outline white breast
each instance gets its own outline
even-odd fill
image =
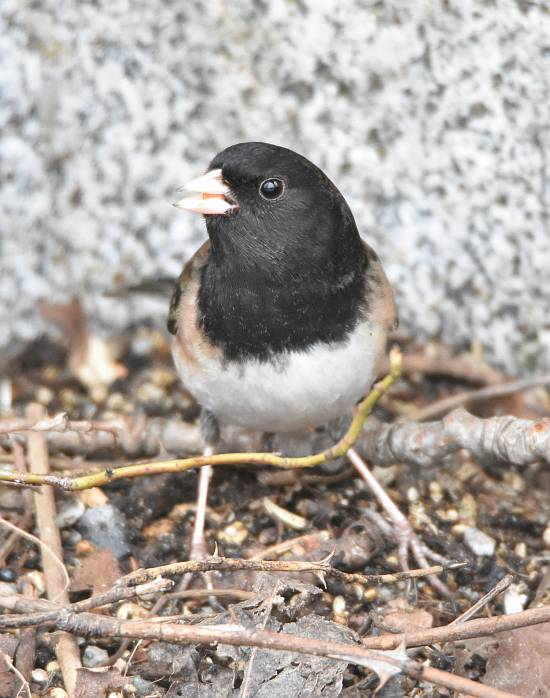
[[[351,411],[355,403],[367,393],[376,377],[377,367],[385,345],[386,336],[384,330],[374,328],[369,321],[362,321],[345,341],[333,345],[319,344],[313,350],[292,352],[284,355],[279,363],[250,360],[238,367],[234,362],[224,362],[216,357],[203,358],[199,366],[192,368],[178,359],[178,352],[174,352],[175,363],[184,383],[201,405],[213,412],[223,424],[231,424],[270,432],[293,431],[322,424]]]

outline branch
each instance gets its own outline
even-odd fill
[[[372,464],[387,465],[398,462],[406,462],[422,466],[427,466],[461,449],[468,449],[473,457],[481,461],[501,461],[518,465],[527,465],[541,461],[550,462],[550,419],[528,420],[507,416],[484,419],[478,418],[459,407],[440,421],[427,423],[410,422],[406,423],[367,425],[360,447],[366,459]]]
[[[132,585],[143,584],[160,576],[171,577],[185,574],[218,570],[242,570],[268,572],[298,572],[311,571],[319,575],[327,575],[332,576],[345,583],[358,583],[366,585],[377,584],[392,584],[407,579],[422,577],[440,573],[444,571],[457,569],[467,566],[467,562],[451,562],[447,565],[437,565],[425,568],[395,573],[365,575],[358,573],[347,573],[331,566],[325,562],[259,560],[214,557],[203,560],[194,560],[174,563],[153,568],[139,569],[121,578],[118,583]]]
[[[387,665],[416,679],[427,680],[479,698],[516,698],[512,694],[474,682],[464,678],[424,666],[407,658],[367,649],[365,643],[357,645],[318,639],[268,630],[245,628],[239,625],[185,625],[142,620],[126,621],[91,613],[76,614],[62,608],[58,612],[56,620],[49,623],[52,627],[86,637],[122,638],[157,640],[172,643],[209,645],[213,643],[220,643],[241,647],[245,646],[326,657],[367,667]],[[399,647],[403,644],[404,635],[398,635],[399,641]],[[479,622],[475,621],[463,625]]]
[[[56,505],[53,490],[43,492],[34,492],[33,497],[36,515],[36,523],[40,540],[44,544],[41,548],[42,560],[42,568],[45,578],[47,595],[50,600],[68,603],[69,599],[67,590],[69,580],[67,572],[63,564],[63,551],[60,533],[57,523]],[[64,684],[69,695],[74,695],[78,668],[81,667],[80,654],[75,638],[66,633],[60,633],[55,646],[55,652],[59,663]],[[49,465],[47,444],[42,433],[34,432],[29,436],[28,445],[29,477],[48,477]],[[31,421],[38,422],[44,418],[44,407],[35,403],[27,406],[27,415]]]
[[[34,432],[67,432],[88,433],[96,431],[101,431],[110,433],[115,435],[124,429],[124,424],[122,420],[95,421],[71,421],[66,413],[62,412],[52,417],[46,417],[38,419],[31,418],[23,419],[10,419],[0,421],[0,434],[6,434],[31,431]]]
[[[117,602],[137,597],[143,597],[155,593],[163,593],[172,589],[174,584],[170,579],[157,578],[152,581],[134,586],[127,586],[117,585],[105,592],[90,597],[79,602],[63,606],[44,600],[30,600],[19,595],[0,596],[0,607],[23,615],[8,615],[0,616],[0,629],[17,628],[51,623],[55,623],[61,612],[66,613],[79,613]]]
[[[345,435],[333,446],[321,452],[308,456],[291,458],[269,453],[236,453],[208,455],[169,461],[156,462],[125,466],[115,469],[108,468],[98,473],[73,478],[50,475],[41,475],[21,473],[0,473],[0,481],[7,481],[27,485],[48,485],[67,490],[81,490],[99,486],[121,479],[163,473],[180,472],[209,465],[228,465],[245,463],[277,466],[283,468],[310,468],[325,462],[344,456],[357,440],[363,428],[366,419],[379,399],[399,377],[401,368],[401,353],[395,348],[390,351],[390,372],[383,380],[376,384],[365,398],[355,409],[355,414]]]

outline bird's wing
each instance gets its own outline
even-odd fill
[[[398,317],[395,303],[393,290],[388,280],[378,256],[370,246],[363,241],[365,249],[369,262],[367,274],[367,281],[370,291],[371,301],[368,312],[373,322],[378,325],[385,327],[388,332],[396,329],[398,325]]]
[[[177,281],[173,291],[170,303],[167,324],[168,331],[173,334],[177,334],[178,328],[178,311],[181,299],[190,282],[199,279],[200,273],[208,258],[210,247],[210,242],[208,239],[197,251],[185,265]]]

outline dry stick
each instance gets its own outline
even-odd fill
[[[375,637],[363,638],[362,644],[364,648],[376,650],[392,650],[402,646],[415,647],[463,640],[493,635],[497,633],[550,622],[550,605],[508,615],[479,619],[403,634],[386,634]],[[15,595],[11,597],[0,597],[1,605],[16,612],[23,610],[37,610],[40,614],[44,612],[48,613],[48,620],[42,620],[41,624],[62,629],[73,629],[78,626],[77,633],[89,636],[109,637],[109,633],[120,637],[139,638],[150,638],[140,630],[147,626],[148,632],[153,628],[158,629],[158,625],[147,621],[132,621],[124,622],[122,628],[118,625],[107,628],[100,624],[102,619],[115,622],[115,620],[89,613],[76,614],[70,611],[74,605],[81,609],[85,603],[94,604],[99,595],[66,607],[55,607],[55,613],[50,614],[51,606],[46,609],[44,600],[31,600]],[[24,627],[29,624],[30,616],[2,616],[2,628]],[[182,629],[183,635],[176,641],[185,642],[201,642],[197,637],[187,638],[186,632],[191,632],[190,626],[173,626]],[[126,587],[116,587],[105,593],[123,593]],[[87,621],[76,621],[84,615]],[[7,599],[12,599],[9,606],[5,603]],[[225,635],[224,639],[211,641],[226,642]],[[31,620],[36,625],[36,617]],[[157,634],[151,639],[159,639]]]
[[[465,391],[443,398],[413,412],[410,417],[416,421],[423,421],[441,416],[460,406],[473,402],[511,395],[533,389],[539,387],[546,387],[550,386],[550,375],[533,378],[513,381],[499,385],[495,385],[475,390]]]
[[[194,560],[169,564],[157,567],[137,570],[128,574],[118,580],[118,584],[134,585],[142,584],[159,576],[168,577],[175,577],[183,574],[221,570],[228,570],[270,572],[299,572],[310,571],[322,576],[326,574],[334,577],[346,583],[358,583],[366,585],[379,584],[390,584],[409,579],[427,576],[440,573],[446,570],[459,569],[467,566],[467,562],[452,562],[446,565],[440,565],[419,569],[394,573],[364,575],[359,573],[347,573],[330,566],[324,562],[296,561],[251,560],[216,557],[212,557],[204,560]]]
[[[514,579],[513,575],[509,574],[502,578],[488,593],[483,596],[467,610],[452,621],[449,625],[453,625],[462,623],[468,620],[478,613],[478,612],[498,595],[504,591],[510,586]]]
[[[69,602],[65,579],[59,568],[58,560],[63,560],[63,553],[60,534],[56,521],[56,508],[53,490],[45,490],[33,493],[36,515],[36,521],[40,539],[47,546],[48,550],[41,546],[42,558],[42,566],[45,577],[48,598],[65,604]],[[77,670],[81,665],[79,650],[75,638],[66,633],[61,633],[55,647],[66,690],[71,698],[75,693]],[[28,457],[31,473],[37,476],[47,477],[49,470],[47,445],[43,434],[38,432],[30,432],[28,442]],[[30,420],[39,421],[44,417],[44,410],[40,405],[32,404],[27,407],[27,415]]]
[[[513,614],[472,620],[425,630],[417,631],[405,634],[387,634],[376,637],[363,638],[363,645],[369,649],[382,650],[389,650],[398,648],[404,642],[407,647],[417,647],[447,642],[451,642],[493,635],[496,633],[539,624],[550,622],[550,605],[537,608]]]
[[[8,655],[0,651],[0,656],[6,663],[9,668],[16,676],[21,681],[21,685],[16,694],[15,693],[15,698],[19,698],[22,694],[24,688],[28,697],[28,698],[32,698],[29,684],[25,678],[13,663]]]
[[[374,652],[366,649],[365,643],[358,645],[340,643],[295,635],[289,633],[247,628],[237,625],[186,625],[139,620],[125,621],[90,613],[74,614],[61,611],[54,626],[83,636],[98,637],[114,637],[155,640],[179,644],[206,644],[221,643],[240,647],[247,646],[326,657],[368,667],[376,663],[384,663],[416,679],[430,681],[479,698],[519,698],[512,694],[474,682],[464,678],[421,665],[405,658],[401,659],[383,652]],[[480,621],[471,621],[460,626],[464,628]]]
[[[51,556],[52,560],[57,564],[58,569],[64,580],[63,591],[68,588],[70,582],[69,577],[63,562],[54,550],[42,540],[31,534],[19,528],[10,522],[0,517],[0,525],[10,528],[16,536],[25,538],[36,544],[41,550],[43,558],[46,551]]]
[[[0,434],[5,434],[30,431],[37,432],[64,432],[69,431],[83,433],[89,433],[95,431],[104,431],[112,434],[116,434],[125,428],[123,420],[93,421],[71,421],[66,413],[62,412],[52,417],[48,417],[44,414],[43,418],[9,419],[0,421]]]
[[[459,407],[440,421],[426,422],[378,423],[375,419],[367,423],[357,443],[357,449],[371,465],[392,465],[396,463],[407,463],[424,467],[438,463],[451,454],[466,448],[474,459],[482,461],[500,461],[524,467],[541,461],[550,463],[550,419],[530,420],[506,416],[481,419]],[[27,475],[15,472],[0,472],[0,481],[31,485],[49,485],[68,490],[80,490],[128,477],[184,471],[207,464],[220,465],[243,464],[270,465],[288,469],[308,468],[341,455],[340,443],[331,449],[305,458],[285,458],[269,453],[248,452],[217,454],[206,459],[199,456],[187,459],[141,463],[114,469],[105,469],[96,474],[73,478],[68,477]],[[182,421],[172,421],[170,430],[184,432],[181,441],[174,434],[170,438],[170,451],[179,444],[188,444],[190,452],[197,451],[198,429]],[[258,446],[249,435],[232,431],[232,444],[239,447]],[[118,443],[129,453],[135,454],[142,446],[137,434],[133,450],[120,438]],[[159,445],[158,436],[151,435],[156,450]],[[163,431],[157,421],[154,428]],[[67,434],[49,434],[53,437]],[[361,424],[364,416],[359,414]],[[149,453],[152,447],[149,441]]]
[[[330,541],[331,537],[329,532],[325,530],[321,530],[295,537],[269,547],[248,557],[249,560],[262,560],[269,558],[276,557],[291,550],[296,546],[306,547],[315,545],[317,549],[322,543]]]
[[[18,628],[42,624],[55,621],[61,611],[75,613],[84,612],[110,604],[136,597],[142,597],[171,590],[175,584],[169,579],[156,578],[152,581],[133,587],[117,585],[106,591],[73,604],[63,605],[43,600],[31,601],[19,595],[5,596],[0,596],[0,607],[15,613],[28,614],[19,616],[11,615],[0,616],[0,629]]]
[[[309,456],[291,458],[269,453],[239,453],[219,454],[167,461],[154,462],[136,465],[125,466],[115,469],[109,468],[102,472],[74,478],[20,473],[0,473],[0,481],[16,482],[17,484],[48,485],[67,490],[81,490],[122,479],[162,473],[180,472],[199,467],[248,463],[254,464],[273,465],[283,468],[310,468],[345,455],[359,437],[365,421],[379,399],[399,377],[401,365],[401,354],[397,348],[393,348],[390,353],[390,372],[384,379],[374,386],[368,396],[356,407],[354,416],[347,432],[333,447]]]
[[[32,627],[28,627],[21,630],[19,637],[19,642],[15,654],[15,665],[27,682],[30,682],[32,671],[35,665],[36,643],[36,628]],[[34,586],[28,578],[22,577],[19,582],[23,596],[32,599],[36,598],[36,591]]]

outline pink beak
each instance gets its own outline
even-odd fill
[[[197,195],[184,198],[174,204],[177,208],[205,215],[222,215],[238,208],[236,204],[230,202],[225,197],[230,194],[230,188],[223,180],[221,169],[216,169],[208,172],[204,175],[193,180],[180,189],[198,193]]]

